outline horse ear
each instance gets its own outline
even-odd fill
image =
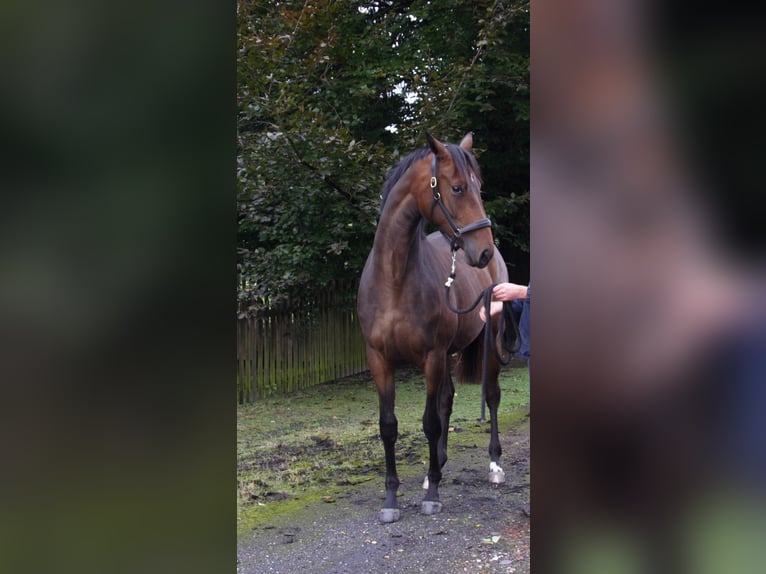
[[[433,153],[439,157],[445,157],[450,156],[445,146],[438,140],[429,133],[427,132],[425,133],[429,146]]]
[[[463,138],[459,146],[467,151],[469,151],[472,149],[473,141],[473,132],[468,132]]]

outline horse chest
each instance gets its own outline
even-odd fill
[[[414,354],[419,354],[450,342],[445,340],[445,334],[453,333],[458,324],[455,318],[437,311],[429,311],[422,309],[412,309],[408,313],[390,309],[380,313],[374,319],[369,340],[372,346],[382,351],[385,356],[406,358]]]

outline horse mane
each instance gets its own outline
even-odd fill
[[[395,166],[389,170],[386,180],[382,188],[380,196],[381,200],[379,213],[382,213],[386,201],[391,190],[411,165],[427,156],[431,151],[430,147],[426,146],[407,155]],[[458,146],[453,144],[445,143],[445,147],[449,151],[458,171],[467,179],[469,169],[474,172],[480,183],[482,182],[481,172],[478,163],[473,154]]]
[[[406,156],[395,166],[389,170],[386,180],[382,188],[380,196],[381,200],[379,211],[382,213],[386,201],[391,190],[402,176],[413,163],[427,156],[431,152],[430,148],[426,146],[411,153]]]

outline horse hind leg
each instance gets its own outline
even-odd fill
[[[505,474],[503,470],[499,465],[502,449],[499,438],[498,421],[498,414],[501,392],[498,378],[500,370],[500,365],[495,357],[491,356],[488,361],[486,377],[487,376],[486,396],[485,400],[490,413],[490,441],[488,449],[490,458],[489,473],[489,482],[495,484],[501,484],[505,482]]]
[[[490,441],[488,450],[490,458],[489,475],[489,483],[500,484],[505,482],[505,474],[499,463],[502,450],[499,438],[497,415],[499,407],[501,393],[498,379],[501,366],[494,353],[490,352],[490,348],[484,344],[484,334],[483,332],[464,350],[458,365],[458,377],[464,380],[484,383],[482,379],[486,376],[485,400],[490,412]],[[494,344],[494,340],[489,343]]]

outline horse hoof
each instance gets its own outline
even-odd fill
[[[505,483],[505,472],[501,470],[489,471],[489,482],[492,484],[500,484]]]
[[[390,523],[398,521],[400,517],[400,510],[397,508],[384,508],[380,510],[379,516],[380,522],[385,523]]]
[[[442,503],[438,501],[422,501],[421,506],[421,513],[425,515],[431,515],[436,514],[441,512],[442,508]]]

